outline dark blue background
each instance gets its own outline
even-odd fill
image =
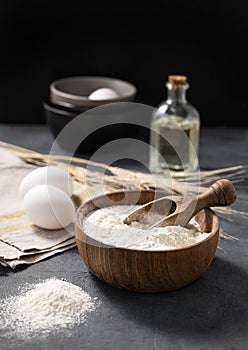
[[[170,73],[188,74],[190,86],[187,97],[200,110],[202,125],[248,126],[247,82],[247,65],[248,33],[247,8],[244,1],[218,1],[212,2],[174,0],[170,2],[166,1],[138,2],[128,1],[124,2],[110,1],[55,1],[41,0],[18,1],[2,0],[0,7],[0,31],[1,45],[0,68],[0,122],[11,123],[45,123],[45,118],[42,107],[42,101],[46,96],[50,82],[58,78],[71,75],[105,75],[120,78],[134,83],[138,89],[137,101],[155,106],[165,97],[164,83]]]

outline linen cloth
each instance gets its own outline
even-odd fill
[[[74,225],[72,224],[67,229],[51,230],[45,230],[34,225],[27,217],[23,209],[23,201],[19,194],[19,186],[22,180],[28,173],[37,168],[35,165],[28,164],[16,156],[9,152],[4,150],[0,150],[0,244],[0,263],[5,266],[9,266],[14,268],[22,264],[32,264],[49,257],[55,254],[63,252],[76,246],[74,234]],[[74,181],[74,189],[73,193],[77,198],[77,203],[83,201],[89,192],[87,186]]]

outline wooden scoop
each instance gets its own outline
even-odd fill
[[[186,226],[191,219],[201,210],[207,208],[215,206],[227,206],[233,203],[237,197],[235,189],[231,182],[226,179],[222,179],[213,183],[208,189],[198,196],[192,197],[184,202],[179,200],[180,196],[174,197],[174,201],[169,197],[163,197],[142,205],[140,208],[136,209],[125,218],[124,223],[130,225],[134,221],[140,221],[155,203],[155,208],[160,208],[159,213],[162,210],[166,217],[150,226],[149,228],[156,227],[160,227],[174,225]]]

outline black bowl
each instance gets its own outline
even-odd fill
[[[87,108],[93,108],[107,103],[122,102],[129,102],[134,101],[137,91],[136,87],[132,83],[122,80],[110,77],[96,76],[70,76],[72,77],[67,77],[56,80],[50,84],[49,88],[50,94],[50,100],[53,104],[75,110],[83,111]],[[87,97],[94,91],[102,88],[108,88],[114,91],[117,95],[114,97],[109,97],[102,100],[94,100]]]
[[[69,151],[74,151],[78,154],[92,154],[107,143],[114,140],[124,138],[140,138],[140,126],[138,125],[128,123],[128,118],[126,123],[122,113],[121,118],[117,118],[120,111],[119,104],[116,108],[117,117],[115,122],[116,115],[113,115],[113,124],[97,128],[85,138],[81,141],[76,150],[72,150],[70,144],[70,140],[63,140],[62,148]],[[51,103],[48,98],[43,104],[47,124],[50,129],[53,136],[60,144],[60,139],[58,136],[67,125],[77,117],[80,116],[80,127],[83,129],[89,125],[89,119],[85,118],[84,122],[84,112],[76,112]],[[78,132],[78,122],[75,126],[75,133]],[[72,138],[74,125],[72,122]],[[90,110],[85,108],[85,112]],[[98,113],[102,113],[100,109]],[[104,111],[103,113],[103,119],[104,117]]]
[[[76,138],[80,144],[74,153],[91,154],[110,141],[121,138],[136,138],[139,127],[127,122],[131,121],[134,115],[130,108],[123,106],[123,103],[131,102],[135,100],[136,92],[136,87],[131,83],[122,80],[109,77],[93,76],[73,76],[56,80],[49,85],[49,96],[43,104],[45,112],[47,124],[58,143],[61,147],[72,152]],[[113,90],[117,93],[117,97],[106,100],[92,100],[87,97],[91,92],[104,87],[109,88]],[[105,109],[98,108],[110,104],[115,106]],[[57,138],[62,130],[64,130],[63,136],[66,134],[66,137],[61,137]],[[63,129],[69,124],[70,134]],[[87,116],[82,113],[92,110],[94,111]],[[69,123],[78,117],[75,123]]]

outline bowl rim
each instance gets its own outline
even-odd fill
[[[78,112],[71,109],[69,109],[59,105],[54,105],[50,100],[46,99],[47,100],[44,100],[42,104],[44,109],[50,112],[57,114],[58,117],[62,117],[61,116],[70,118],[74,118],[80,114],[84,113],[80,111],[78,111]]]
[[[211,208],[203,209],[205,211],[211,213],[214,223],[217,229],[208,233],[209,235],[201,241],[179,248],[163,250],[155,249],[143,250],[145,249],[135,249],[124,247],[118,247],[98,241],[93,238],[84,232],[80,224],[79,216],[83,207],[93,200],[97,198],[103,197],[107,195],[115,194],[117,193],[138,192],[135,190],[117,191],[104,194],[96,196],[92,198],[88,199],[80,205],[76,211],[75,216],[75,220],[74,225],[76,225],[81,233],[82,231],[86,237],[90,238],[90,240],[97,243],[95,246],[102,248],[108,248],[115,249],[123,251],[133,251],[141,253],[167,253],[171,254],[174,252],[176,252],[188,250],[205,243],[206,242],[211,239],[216,235],[219,236],[219,230],[220,228],[218,216],[216,214]],[[90,242],[85,241],[85,245],[95,245],[88,243]],[[150,190],[144,190],[143,192],[154,192],[153,190],[149,191]],[[77,239],[77,231],[75,235],[76,241]],[[142,193],[142,191],[137,191]],[[155,191],[158,192],[160,191]]]
[[[126,101],[132,98],[134,98],[137,92],[135,85],[130,82],[120,79],[112,77],[105,76],[91,75],[93,76],[87,75],[76,75],[74,76],[70,76],[54,80],[49,84],[49,89],[51,96],[55,96],[58,104],[61,102],[73,102],[80,106],[80,105],[85,106],[97,106],[101,104],[106,103],[121,101]],[[115,98],[99,100],[91,100],[86,96],[79,95],[61,91],[56,86],[60,83],[76,80],[80,80],[84,80],[101,81],[106,80],[123,84],[130,89],[130,92],[127,94],[115,97]]]

